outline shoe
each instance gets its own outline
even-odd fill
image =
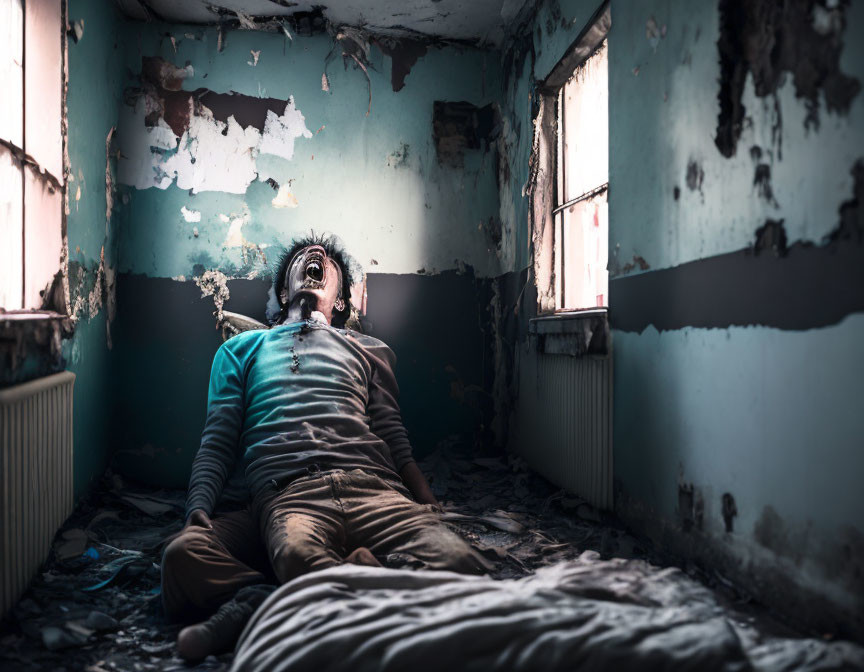
[[[199,661],[210,655],[218,655],[233,650],[244,627],[256,610],[276,587],[268,585],[256,585],[241,589],[234,598],[225,603],[208,620],[182,629],[177,637],[177,648],[179,656],[187,661]]]

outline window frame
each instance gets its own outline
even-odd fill
[[[68,252],[67,229],[68,193],[67,178],[68,170],[66,117],[67,103],[68,42],[68,8],[66,0],[49,0],[58,4],[49,10],[58,12],[50,17],[56,24],[60,58],[57,81],[53,82],[55,71],[44,83],[45,74],[31,74],[28,81],[28,63],[28,25],[31,31],[38,30],[38,13],[46,10],[37,6],[29,17],[27,0],[21,3],[21,113],[20,146],[12,139],[0,135],[0,146],[20,172],[22,189],[20,199],[21,223],[21,299],[12,304],[15,308],[0,307],[0,321],[10,327],[29,321],[59,321],[65,324],[71,314],[68,290]],[[39,291],[38,305],[34,305],[36,284],[30,276],[35,269],[54,268],[55,262],[47,257],[56,247],[53,242],[41,258],[32,254],[33,239],[40,236],[40,222],[27,222],[28,204],[38,203],[38,196],[29,194],[27,189],[34,187],[47,190],[52,201],[56,193],[57,204],[56,221],[52,220],[47,226],[59,235],[59,252],[52,278]],[[40,110],[28,115],[28,99],[40,97],[32,93],[42,87],[56,85],[59,91],[57,127],[59,144],[52,149],[36,141],[37,153],[44,156],[47,162],[44,166],[28,147],[28,116],[38,118]],[[59,149],[59,156],[52,153]]]
[[[611,27],[610,1],[606,0],[597,9],[574,41],[538,88],[539,105],[535,119],[535,135],[532,153],[532,199],[531,210],[534,247],[534,268],[537,291],[537,318],[531,329],[549,328],[549,319],[559,316],[563,319],[577,317],[582,314],[594,320],[599,312],[605,315],[609,309],[609,298],[605,297],[606,305],[574,309],[559,308],[557,304],[558,285],[562,280],[556,253],[556,213],[573,204],[604,193],[608,196],[609,190],[608,173],[606,183],[560,205],[557,160],[559,149],[558,118],[558,98],[576,71],[606,42],[608,50],[608,38]],[[571,319],[567,322],[575,327],[577,321]]]

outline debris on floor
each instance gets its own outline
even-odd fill
[[[181,529],[185,493],[137,486],[109,471],[94,492],[82,502],[57,535],[50,555],[28,590],[0,627],[0,669],[14,671],[35,670],[105,672],[147,672],[153,670],[229,670],[233,654],[209,658],[196,666],[187,666],[176,656],[174,644],[179,627],[164,620],[160,601],[159,560],[166,539]],[[626,558],[661,563],[648,546],[631,536],[610,517],[599,512],[580,499],[555,488],[516,457],[471,457],[452,446],[442,446],[419,463],[444,509],[444,518],[494,565],[493,579],[519,579],[543,567],[578,559],[584,551],[595,551],[599,558]],[[705,583],[736,623],[747,624],[751,632],[768,631],[781,636],[797,636],[729,586],[688,566],[687,573]]]

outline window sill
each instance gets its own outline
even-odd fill
[[[52,311],[36,310],[20,310],[6,311],[0,307],[0,326],[7,327],[10,325],[31,322],[41,322],[52,321],[61,322],[70,320],[69,316]]]
[[[62,341],[74,333],[74,321],[70,316],[50,311],[23,310],[19,311],[0,311],[0,387],[55,372],[62,367]]]
[[[608,308],[599,308],[590,310],[566,312],[539,316],[529,320],[529,332],[536,340],[538,352],[545,354],[567,355],[577,357],[589,355],[608,356],[610,350],[609,343]]]

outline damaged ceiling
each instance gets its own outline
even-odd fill
[[[300,0],[220,0],[218,4],[207,0],[117,0],[122,10],[130,17],[139,20],[157,20],[180,23],[215,24],[231,19],[239,20],[241,27],[250,27],[261,18],[282,17],[307,18],[321,16],[332,25],[362,27],[372,34],[419,38],[437,38],[445,40],[474,43],[483,46],[500,46],[506,32],[526,5],[533,4],[532,0],[474,0],[467,2],[460,0],[334,0],[326,5]]]

